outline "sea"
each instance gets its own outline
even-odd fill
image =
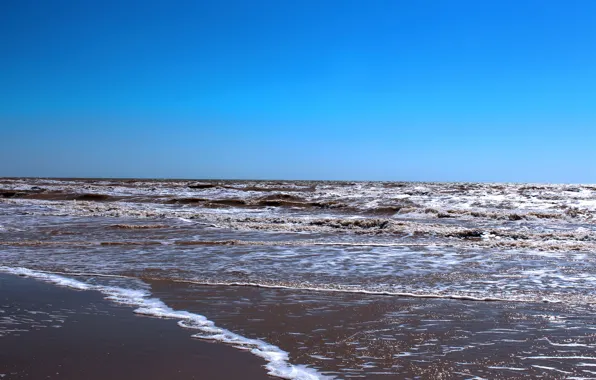
[[[287,379],[488,379],[596,379],[596,185],[555,184],[289,181],[94,179],[0,178],[0,272],[16,274],[79,290],[100,292],[110,301],[133,306],[136,314],[173,319],[194,339],[214,341],[245,350],[264,359],[270,376]],[[0,315],[0,338],[32,327],[26,321]]]

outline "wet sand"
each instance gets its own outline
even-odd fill
[[[594,354],[596,321],[593,306],[570,308],[565,304],[510,302],[485,302],[442,299],[425,299],[359,294],[314,292],[285,289],[271,289],[240,286],[208,286],[160,280],[146,280],[151,286],[151,293],[175,309],[201,313],[220,326],[233,329],[244,336],[261,338],[290,353],[290,362],[306,364],[326,375],[341,379],[361,378],[369,379],[533,379],[594,378],[596,363]]]
[[[271,379],[263,367],[265,361],[248,353],[224,345],[191,339],[189,331],[180,328],[174,320],[164,320],[135,315],[132,308],[114,304],[103,299],[101,293],[90,291],[79,291],[58,287],[34,280],[0,273],[0,361],[0,377],[4,379],[196,379]]]

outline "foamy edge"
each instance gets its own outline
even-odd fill
[[[178,325],[184,328],[200,331],[191,337],[219,341],[231,345],[236,348],[249,351],[253,354],[266,360],[267,364],[265,366],[269,375],[285,379],[300,380],[329,379],[330,377],[322,375],[312,368],[302,365],[296,365],[289,363],[289,354],[276,346],[258,339],[251,339],[216,326],[213,322],[202,315],[184,311],[175,310],[171,308],[158,298],[152,298],[148,291],[128,289],[117,287],[93,285],[52,273],[37,271],[21,267],[14,267],[0,266],[1,272],[32,278],[53,284],[79,290],[91,290],[98,291],[105,295],[108,300],[121,304],[136,306],[134,313],[155,317],[174,319],[178,319]]]
[[[166,280],[177,283],[207,286],[253,287],[254,288],[275,289],[297,291],[328,293],[339,293],[358,294],[378,296],[384,296],[429,299],[441,299],[480,302],[506,302],[557,303],[564,303],[560,300],[544,298],[538,299],[508,298],[485,296],[477,296],[462,294],[413,293],[384,290],[351,289],[345,288],[330,288],[311,286],[295,286],[276,284],[268,284],[253,282],[240,282],[234,281],[228,282],[206,281],[199,281],[187,279],[182,279],[169,278]],[[35,273],[88,277],[120,278],[125,279],[153,280],[160,281],[164,280],[163,278],[142,276],[138,277],[134,276],[88,272],[64,272],[58,271],[36,270]],[[0,266],[0,271],[2,271],[2,266]]]

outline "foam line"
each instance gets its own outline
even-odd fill
[[[167,281],[205,286],[224,286],[247,287],[301,291],[343,293],[373,295],[403,297],[429,299],[449,299],[465,301],[484,302],[539,302],[509,298],[487,297],[478,297],[466,295],[448,294],[417,293],[405,292],[377,291],[358,289],[351,289],[312,287],[289,286],[283,285],[275,285],[247,282],[218,282],[198,281],[179,279],[167,279]],[[163,281],[164,279],[145,276],[136,277],[131,276],[83,272],[65,272],[36,270],[37,273],[87,277],[86,276],[113,278],[156,280]],[[547,303],[561,303],[561,301],[544,299],[540,302]],[[0,266],[0,272],[5,268],[10,268]]]
[[[430,247],[451,246],[454,244],[448,243],[384,243],[364,242],[360,243],[344,242],[323,242],[301,241],[254,241],[232,240],[177,240],[165,242],[150,240],[140,240],[104,241],[72,240],[64,241],[18,240],[16,241],[0,241],[0,245],[5,246],[40,246],[44,245],[51,246],[75,246],[128,245],[135,246],[150,245],[171,244],[187,246],[218,246],[222,245],[251,246],[295,246],[300,247],[319,246],[360,247]]]
[[[150,297],[150,293],[143,290],[136,290],[110,286],[93,285],[52,273],[32,270],[20,267],[14,268],[0,265],[0,272],[29,277],[46,282],[79,290],[94,290],[103,293],[107,299],[117,303],[135,306],[135,313],[149,316],[179,320],[178,324],[182,327],[198,331],[192,336],[196,338],[214,340],[229,344],[237,348],[246,350],[266,360],[266,367],[269,375],[285,379],[298,380],[306,380],[325,379],[329,378],[308,367],[289,363],[289,354],[278,347],[258,339],[250,339],[217,326],[203,315],[172,309],[159,299]]]

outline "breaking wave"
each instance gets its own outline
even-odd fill
[[[199,225],[243,231],[262,231],[300,233],[343,233],[401,239],[418,239],[421,243],[446,244],[471,247],[490,247],[502,249],[579,250],[594,250],[596,243],[596,228],[593,223],[596,212],[596,185],[498,184],[460,183],[258,181],[222,181],[92,180],[4,179],[0,191],[0,203],[40,206],[26,212],[41,215],[64,215],[162,219],[169,218],[190,221]]]

